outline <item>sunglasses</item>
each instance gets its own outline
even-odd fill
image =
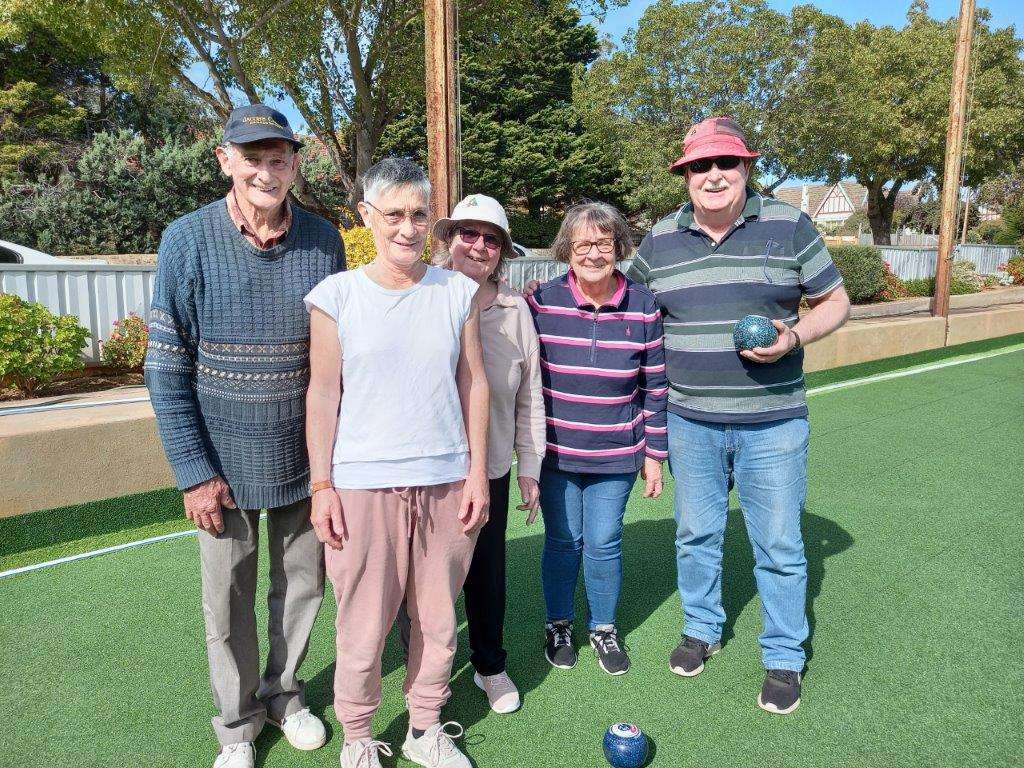
[[[693,161],[687,164],[688,169],[695,173],[701,174],[709,172],[714,165],[721,171],[734,169],[743,162],[742,158],[734,156],[721,156],[719,157],[705,158]]]
[[[502,242],[499,237],[491,234],[483,234],[479,231],[468,227],[458,227],[457,233],[462,241],[468,245],[474,245],[482,235],[485,248],[491,251],[501,250]]]

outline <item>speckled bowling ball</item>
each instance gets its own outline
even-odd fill
[[[735,324],[733,332],[733,338],[737,349],[752,349],[756,347],[769,347],[777,341],[778,333],[769,318],[758,315],[747,315]]]

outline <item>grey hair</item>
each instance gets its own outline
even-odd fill
[[[569,262],[572,249],[572,240],[575,233],[581,226],[590,225],[602,232],[612,236],[615,242],[615,262],[628,258],[634,250],[631,230],[621,213],[614,207],[606,203],[598,202],[587,202],[572,207],[566,213],[559,230],[552,244],[553,256],[558,261]]]
[[[431,186],[428,176],[421,166],[408,159],[396,157],[387,157],[370,167],[363,175],[363,198],[371,203],[376,201],[385,193],[396,188],[411,186],[421,193],[425,199],[429,201],[431,190]]]

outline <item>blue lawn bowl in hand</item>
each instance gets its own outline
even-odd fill
[[[748,350],[758,347],[770,347],[778,340],[778,333],[769,318],[758,315],[746,315],[734,325],[733,337],[736,348]]]
[[[616,723],[609,728],[604,737],[603,747],[606,760],[615,768],[639,768],[647,761],[649,745],[647,737],[637,726],[630,723]]]

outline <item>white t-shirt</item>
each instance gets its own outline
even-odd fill
[[[469,316],[477,284],[460,273],[429,266],[419,283],[407,289],[395,290],[382,287],[367,276],[363,268],[334,274],[319,283],[305,298],[306,309],[319,308],[337,322],[342,354],[342,395],[332,461],[332,480],[337,488],[362,489],[434,485],[462,480],[468,475],[468,444],[456,379],[463,327]]]

